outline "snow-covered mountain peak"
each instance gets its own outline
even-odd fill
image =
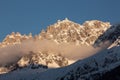
[[[47,30],[49,31],[50,28],[53,27],[57,29],[66,30],[64,29],[69,29],[74,27],[78,27],[79,26],[80,28],[80,24],[76,23],[72,21],[67,18],[63,19],[65,20],[59,20],[55,23],[52,25],[48,26]]]
[[[74,43],[78,45],[90,45],[94,43],[94,42],[98,37],[99,36],[102,34],[111,26],[109,22],[104,22],[96,20],[88,21],[87,21],[81,25],[72,21],[71,21],[67,19],[66,19],[62,21],[59,21],[56,23],[52,25],[48,26],[49,27],[45,30],[47,31],[43,31],[40,36],[41,36],[42,39],[48,39],[53,40],[58,43]]]
[[[59,20],[58,19],[57,24],[64,23],[71,23],[72,21],[67,18],[63,19],[65,20]]]
[[[82,24],[85,26],[91,28],[97,28],[98,30],[104,28],[102,29],[107,30],[109,25],[109,28],[111,26],[109,22],[104,22],[97,20],[92,20],[90,21],[84,21],[86,22]]]

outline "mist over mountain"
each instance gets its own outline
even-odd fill
[[[79,24],[69,20],[67,18],[64,20],[58,20],[55,24],[48,26],[46,30],[43,30],[38,34],[34,36],[33,37],[31,32],[29,35],[22,35],[18,32],[12,32],[11,34],[7,35],[5,39],[0,43],[0,70],[1,76],[0,74],[0,79],[7,80],[19,74],[27,80],[33,80],[31,79],[40,80],[85,80],[89,79],[94,80],[102,78],[104,74],[109,74],[105,72],[107,72],[119,66],[120,60],[119,52],[120,38],[120,25],[113,25],[111,26],[109,22],[104,22],[97,20],[86,21],[82,24]],[[17,76],[17,77],[17,78],[11,80],[17,80],[24,79]],[[29,78],[27,77],[31,75],[37,76],[37,78],[33,77]],[[24,72],[25,70],[27,71],[31,71],[31,73]],[[55,74],[59,74],[57,76],[53,75]],[[12,75],[9,75],[10,71]],[[97,76],[99,76],[97,78],[93,78]],[[22,75],[25,73],[27,75]],[[8,74],[3,74],[3,73],[7,73]],[[53,72],[52,74],[50,73]]]

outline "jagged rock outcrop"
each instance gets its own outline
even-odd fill
[[[42,64],[40,65],[45,65],[49,67],[56,67],[54,66],[59,67],[67,66],[68,65],[68,61],[67,58],[64,57],[60,55],[51,54],[53,53],[47,51],[34,53],[34,52],[31,51],[29,55],[23,56],[19,62],[17,63],[20,67],[24,67],[29,65],[32,64],[40,64],[38,65]]]
[[[12,32],[11,34],[6,36],[2,43],[1,42],[0,47],[4,47],[8,45],[21,44],[21,42],[25,40],[30,39],[32,38],[32,34],[31,33],[28,35],[22,35],[18,32],[14,33],[16,32]]]
[[[97,20],[87,21],[81,25],[73,22],[67,19],[66,19],[62,21],[59,21],[56,23],[52,25],[48,26],[48,27],[45,32],[44,29],[40,34],[41,39],[50,39],[56,41],[58,43],[74,43],[79,45],[81,44],[86,45],[90,45],[94,43],[94,42],[98,37],[99,36],[105,32],[110,26],[110,23],[108,22],[102,22]]]

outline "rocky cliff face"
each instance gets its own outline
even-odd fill
[[[59,44],[60,43],[74,43],[78,45],[82,44],[85,45],[90,45],[94,43],[94,42],[98,37],[99,36],[105,32],[110,26],[110,23],[108,22],[102,22],[97,20],[87,21],[84,23],[83,24],[83,25],[78,24],[67,19],[66,19],[62,21],[59,21],[56,23],[52,25],[48,26],[47,30],[45,31],[43,30],[40,34],[41,39],[50,39],[55,41]]]

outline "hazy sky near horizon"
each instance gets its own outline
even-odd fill
[[[41,29],[45,29],[48,25],[50,25],[54,23],[58,20],[62,20],[67,17],[69,19],[75,22],[82,24],[84,21],[89,20],[95,20],[110,21],[112,24],[120,22],[120,0],[0,0],[0,41],[8,34],[9,34],[14,31],[15,32],[19,32],[23,34],[27,34],[31,32],[34,34],[38,34],[41,30]]]

